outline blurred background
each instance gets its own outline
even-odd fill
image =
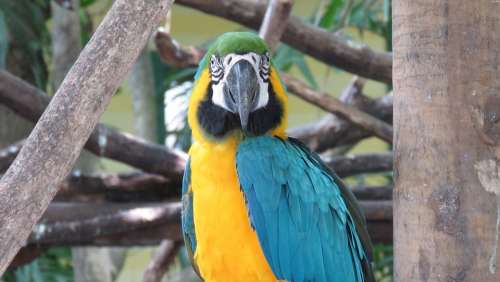
[[[50,95],[54,93],[62,79],[81,49],[89,39],[112,4],[113,0],[0,0],[0,66]],[[169,147],[185,150],[189,147],[189,132],[185,127],[183,112],[195,70],[195,67],[176,67],[163,62],[152,39],[119,89],[101,119],[102,123],[120,130]],[[0,280],[4,282],[79,281],[110,281],[124,282],[141,281],[145,270],[156,250],[156,246],[142,247],[83,247],[59,246],[45,249],[32,261],[9,270]],[[307,23],[326,30],[354,44],[365,44],[378,51],[391,51],[391,43],[390,0],[295,0],[291,14]],[[207,47],[216,36],[228,31],[242,31],[248,29],[237,23],[190,8],[176,4],[162,23],[162,28],[182,46]],[[342,92],[353,80],[353,75],[314,59],[285,44],[280,44],[274,56],[274,62],[282,70],[303,81],[313,89],[339,97]],[[24,138],[33,125],[16,116],[0,104],[0,148]],[[327,115],[324,111],[292,95],[290,99],[290,127],[294,127],[316,123]],[[84,153],[75,169],[76,174],[125,172],[134,170],[127,165]],[[174,259],[162,281],[197,281],[182,247]],[[388,244],[376,244],[375,258],[376,276],[379,281],[392,281],[392,246]],[[355,154],[386,151],[391,149],[386,143],[372,136],[342,150],[332,150],[329,154]],[[382,186],[392,184],[392,172],[352,175],[345,180],[350,185],[365,185]],[[372,98],[382,97],[392,91],[386,84],[367,80],[362,92]]]

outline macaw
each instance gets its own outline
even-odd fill
[[[286,92],[265,42],[256,35],[246,32],[232,32],[221,35],[208,50],[199,65],[189,103],[188,122],[192,130],[193,142],[183,180],[182,195],[182,232],[194,268],[204,281],[244,281],[295,281],[331,282],[374,281],[370,264],[371,246],[364,217],[353,195],[319,157],[296,139],[288,137],[286,133],[288,109]]]

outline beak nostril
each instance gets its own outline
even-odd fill
[[[235,105],[236,103],[233,92],[229,89],[229,95],[231,99],[231,100]]]

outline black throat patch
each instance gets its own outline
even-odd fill
[[[200,103],[197,113],[198,122],[205,133],[218,139],[224,138],[230,131],[238,129],[241,130],[239,115],[230,112],[212,102],[212,82],[208,86],[206,98]],[[283,110],[282,106],[279,102],[270,82],[268,85],[269,100],[266,106],[250,113],[246,134],[255,136],[264,134],[270,130],[278,126],[283,116]]]

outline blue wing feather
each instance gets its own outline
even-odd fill
[[[357,229],[358,211],[354,217],[351,214],[352,199],[348,197],[346,205],[345,192],[339,186],[339,180],[327,170],[320,160],[302,147],[290,141],[268,136],[245,139],[238,147],[237,158],[237,172],[246,199],[251,221],[256,231],[265,256],[278,279],[298,282],[305,281],[321,282],[326,281],[368,281],[372,274],[369,266],[367,245],[361,243]]]
[[[190,187],[191,183],[190,174],[190,160],[187,160],[186,166],[183,178],[182,185],[182,204],[181,223],[183,236],[189,257],[194,268],[199,276],[199,272],[197,266],[193,258],[196,248],[197,243],[196,241],[195,228],[193,216],[193,200],[192,191]]]

